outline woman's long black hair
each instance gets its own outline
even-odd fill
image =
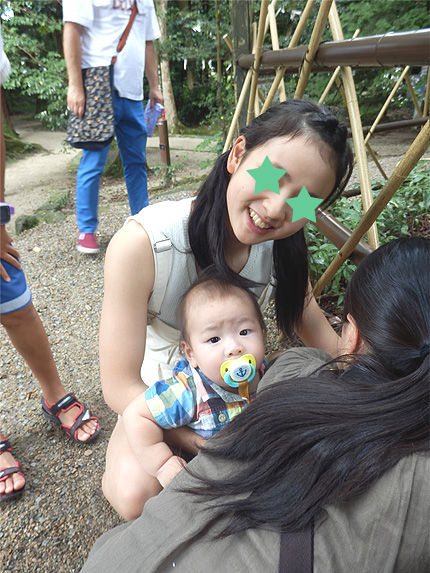
[[[249,152],[276,137],[293,137],[303,135],[316,143],[323,143],[330,151],[330,158],[336,171],[336,182],[331,194],[320,206],[324,208],[331,204],[341,193],[345,187],[352,171],[352,154],[347,141],[347,130],[334,115],[322,106],[302,100],[290,100],[273,106],[241,131],[246,140],[245,158]],[[230,179],[230,175],[227,170],[228,151],[219,157],[213,169],[203,184],[194,202],[194,207],[190,217],[188,230],[191,249],[200,268],[204,269],[212,264],[231,282],[243,287],[256,286],[230,269],[225,261],[224,248],[228,216],[226,198],[226,192]],[[276,284],[275,304],[278,327],[289,336],[301,320],[307,290],[308,274],[308,262],[307,249],[303,229],[289,237],[274,242],[273,254]]]
[[[217,515],[227,515],[230,519],[221,536],[260,526],[289,531],[298,530],[320,515],[324,506],[344,501],[366,490],[371,483],[405,456],[429,449],[429,380],[430,306],[429,297],[430,241],[422,239],[401,239],[387,244],[370,255],[360,264],[348,287],[344,310],[355,318],[366,348],[365,353],[357,355],[353,364],[337,377],[320,374],[315,377],[285,381],[263,390],[244,412],[237,417],[202,450],[210,457],[231,462],[234,469],[226,480],[199,478],[201,485],[189,490],[198,494],[197,500],[216,500]]]

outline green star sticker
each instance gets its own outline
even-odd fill
[[[293,209],[293,214],[292,221],[293,223],[301,218],[305,218],[314,222],[316,222],[316,217],[315,210],[323,200],[323,199],[314,198],[310,196],[306,188],[302,187],[301,191],[297,197],[291,199],[285,200],[288,205]]]
[[[267,155],[260,168],[251,169],[246,171],[256,180],[255,189],[255,195],[265,190],[269,190],[279,195],[280,194],[279,187],[279,180],[287,171],[283,169],[274,167]]]

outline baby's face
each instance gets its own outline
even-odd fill
[[[198,367],[211,380],[226,389],[232,391],[231,387],[224,382],[219,369],[224,361],[233,359],[248,353],[253,354],[256,360],[256,367],[257,371],[261,368],[264,358],[264,339],[263,332],[251,300],[238,290],[232,294],[208,297],[198,292],[187,301],[186,316],[186,324],[189,337],[189,344],[184,343],[184,350],[187,358],[193,367]]]

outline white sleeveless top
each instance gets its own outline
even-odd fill
[[[154,288],[148,304],[150,319],[147,329],[145,356],[142,368],[142,378],[145,383],[150,385],[161,378],[170,377],[173,365],[182,357],[179,351],[180,332],[176,312],[180,299],[197,278],[197,273],[195,259],[190,247],[188,233],[188,223],[193,197],[177,201],[165,201],[145,207],[136,215],[127,219],[126,223],[130,220],[134,220],[144,228],[150,239],[154,255],[155,269]],[[241,276],[262,284],[263,285],[252,289],[259,299],[262,311],[267,304],[273,290],[271,286],[273,240],[251,246],[248,260],[241,272]]]

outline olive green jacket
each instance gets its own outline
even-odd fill
[[[229,573],[277,573],[279,568],[280,534],[263,528],[250,530],[215,541],[214,536],[225,523],[224,517],[209,523],[214,513],[209,503],[195,503],[194,497],[179,490],[194,485],[194,479],[183,470],[165,490],[156,497],[148,501],[141,516],[132,523],[121,525],[106,533],[96,542],[82,570],[83,573],[165,573],[202,573],[213,570]],[[348,502],[327,507],[325,516],[316,523],[314,541],[314,572],[319,573],[424,573],[430,569],[429,529],[430,517],[430,455],[409,455],[384,474],[363,494]],[[276,381],[303,374],[310,375],[328,356],[313,349],[291,349],[278,358],[261,383],[263,388]],[[188,466],[202,475],[222,477],[229,474],[229,465],[212,460],[200,453]]]

